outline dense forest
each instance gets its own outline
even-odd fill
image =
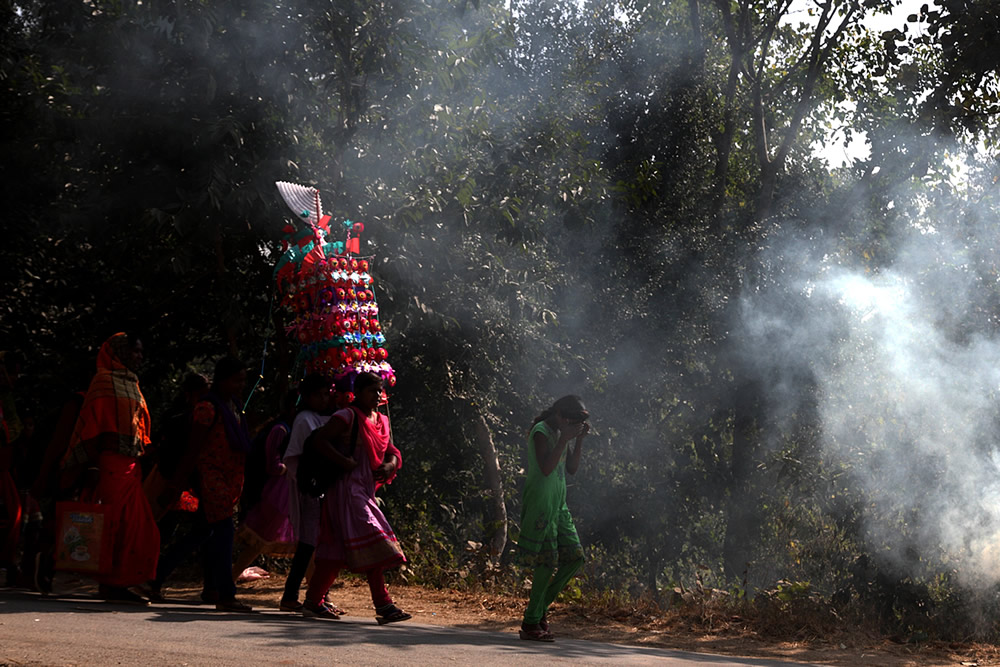
[[[277,179],[316,186],[333,217],[363,222],[396,384],[389,405],[405,467],[383,497],[412,563],[404,576],[433,585],[518,586],[509,553],[516,538],[526,433],[533,417],[564,393],[581,394],[595,426],[568,498],[588,553],[581,589],[660,599],[696,583],[750,598],[776,589],[871,608],[887,625],[993,637],[1000,603],[1000,224],[1000,79],[1000,5],[994,0],[936,0],[884,22],[901,0],[233,0],[17,0],[0,4],[0,186],[5,207],[0,251],[0,349],[19,349],[27,359],[19,399],[42,429],[64,393],[86,384],[100,343],[117,330],[139,331],[147,351],[141,382],[156,419],[184,373],[233,352],[262,374],[247,409],[265,413],[297,378],[296,345],[285,333],[287,314],[273,302],[274,268],[283,228],[292,216],[275,189]]]

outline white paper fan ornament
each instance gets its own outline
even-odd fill
[[[276,185],[284,201],[299,219],[306,221],[313,227],[318,226],[322,211],[319,190],[315,188],[277,180]]]

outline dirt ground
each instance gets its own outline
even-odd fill
[[[877,665],[889,667],[944,665],[986,666],[1000,664],[1000,649],[988,645],[935,643],[903,644],[869,636],[860,628],[848,628],[838,637],[814,637],[793,641],[773,641],[738,629],[739,623],[721,622],[719,631],[712,633],[686,627],[679,615],[653,614],[639,610],[603,610],[572,603],[557,603],[549,615],[550,626],[556,636],[615,643],[651,646],[731,656],[756,657],[832,665]],[[390,590],[397,603],[420,623],[516,633],[524,605],[524,599],[485,593],[433,589],[390,583]],[[352,616],[373,615],[367,583],[361,578],[349,576],[335,584],[329,599]],[[239,599],[261,608],[277,608],[284,577],[277,573],[270,577],[239,585]],[[164,593],[171,599],[197,602],[200,588],[192,583],[165,588]],[[83,582],[65,581],[64,588],[80,587]]]

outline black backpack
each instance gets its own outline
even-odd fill
[[[315,429],[307,438],[303,445],[303,453],[300,458],[296,474],[296,479],[300,492],[314,498],[322,498],[330,487],[346,472],[318,451],[315,445],[315,433],[320,429]],[[353,457],[356,450],[359,430],[359,418],[355,411],[353,418],[350,440],[351,444],[350,456]]]

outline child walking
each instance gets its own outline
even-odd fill
[[[333,480],[323,500],[314,574],[310,581],[302,611],[305,616],[338,619],[342,611],[324,602],[326,594],[343,569],[366,574],[379,625],[407,620],[413,617],[396,606],[386,587],[384,572],[405,563],[406,559],[391,527],[379,506],[374,493],[383,485],[391,483],[401,465],[402,455],[393,443],[388,418],[377,410],[383,399],[382,379],[373,373],[365,372],[356,376],[353,387],[355,399],[351,406],[335,413],[328,422],[314,433],[315,443],[323,455],[344,471],[342,476]]]
[[[551,642],[555,637],[549,630],[546,615],[548,608],[584,562],[583,549],[566,502],[566,473],[575,474],[579,467],[583,439],[589,431],[588,412],[579,396],[570,395],[562,397],[534,420],[528,439],[527,476],[523,495],[520,537],[518,541],[517,561],[523,566],[533,568],[532,587],[519,635],[520,639]],[[575,440],[572,450],[567,445]]]

